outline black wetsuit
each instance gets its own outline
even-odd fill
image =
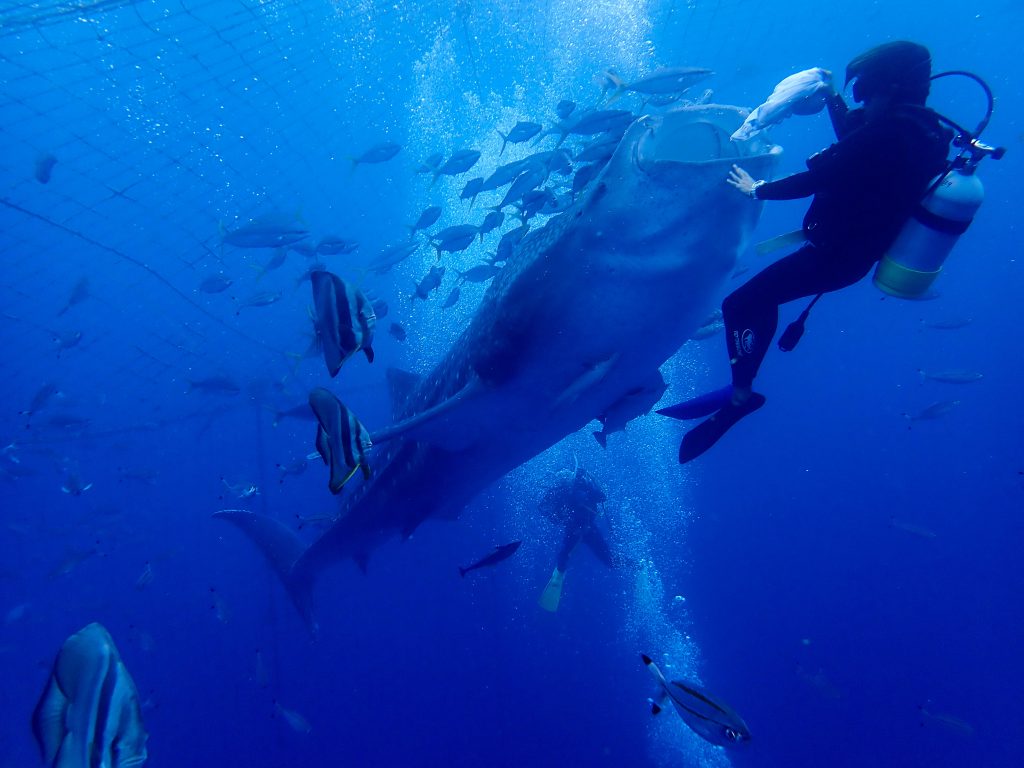
[[[931,180],[945,170],[951,135],[929,109],[912,105],[894,105],[887,114],[866,121],[862,110],[848,111],[839,96],[829,100],[829,111],[839,141],[808,159],[808,170],[758,187],[756,195],[758,200],[783,200],[814,196],[803,223],[807,244],[763,270],[725,299],[722,306],[734,387],[750,388],[777,329],[779,304],[843,288],[861,280],[886,251],[921,198]]]

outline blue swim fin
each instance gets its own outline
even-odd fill
[[[754,393],[741,405],[733,405],[731,402],[712,416],[686,433],[680,445],[679,462],[684,464],[700,456],[714,445],[739,420],[762,407],[767,399],[758,393]]]
[[[730,404],[733,390],[731,384],[722,388],[656,411],[658,414],[681,420],[687,420],[705,417],[718,411]]]

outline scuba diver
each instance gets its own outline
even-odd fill
[[[555,483],[544,495],[538,505],[541,512],[554,522],[565,526],[563,543],[559,551],[553,573],[538,601],[541,608],[554,613],[558,607],[570,555],[581,541],[587,544],[598,559],[609,568],[614,568],[613,557],[606,541],[595,520],[602,511],[599,506],[608,499],[589,472],[578,466],[575,471],[563,470],[559,472]]]
[[[935,180],[950,170],[946,162],[953,134],[925,104],[931,83],[931,57],[927,48],[913,42],[899,41],[882,44],[854,58],[846,69],[846,85],[853,83],[852,98],[864,106],[850,110],[826,77],[825,102],[838,141],[806,160],[807,170],[775,181],[756,180],[740,167],[734,165],[727,182],[753,200],[787,200],[813,196],[802,226],[803,247],[766,268],[728,296],[722,305],[732,382],[730,386],[657,412],[679,419],[710,417],[686,433],[680,446],[679,463],[686,463],[707,451],[732,425],[764,405],[766,398],[753,390],[753,381],[777,329],[780,304],[841,289],[860,281],[886,253]],[[779,347],[791,350],[802,332],[807,312],[783,334]]]

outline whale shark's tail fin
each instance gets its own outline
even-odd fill
[[[548,612],[556,612],[559,605],[564,579],[564,572],[559,570],[556,566],[550,579],[542,593],[538,601],[539,606]]]
[[[272,569],[276,573],[311,632],[316,633],[318,626],[313,612],[312,583],[311,574],[295,566],[305,550],[305,545],[291,529],[274,519],[245,510],[220,510],[212,516],[231,522],[245,533],[260,549]]]

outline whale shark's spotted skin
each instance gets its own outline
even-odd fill
[[[321,568],[341,558],[352,557],[363,567],[371,550],[389,535],[410,535],[427,517],[454,518],[476,494],[514,468],[595,419],[652,378],[658,368],[686,342],[716,302],[757,219],[761,206],[738,194],[724,182],[732,162],[740,162],[756,177],[770,177],[778,152],[762,142],[739,149],[727,139],[746,114],[735,108],[707,104],[636,121],[626,132],[611,159],[578,202],[522,239],[504,268],[490,284],[469,326],[431,373],[414,383],[405,374],[394,415],[399,426],[383,441],[373,433],[372,478],[343,499],[339,520],[305,551],[295,542],[273,541],[284,533],[269,525],[235,518],[272,560],[302,611],[310,618],[310,587]],[[433,410],[439,412],[423,423],[407,422]],[[403,432],[403,422],[417,425]]]

